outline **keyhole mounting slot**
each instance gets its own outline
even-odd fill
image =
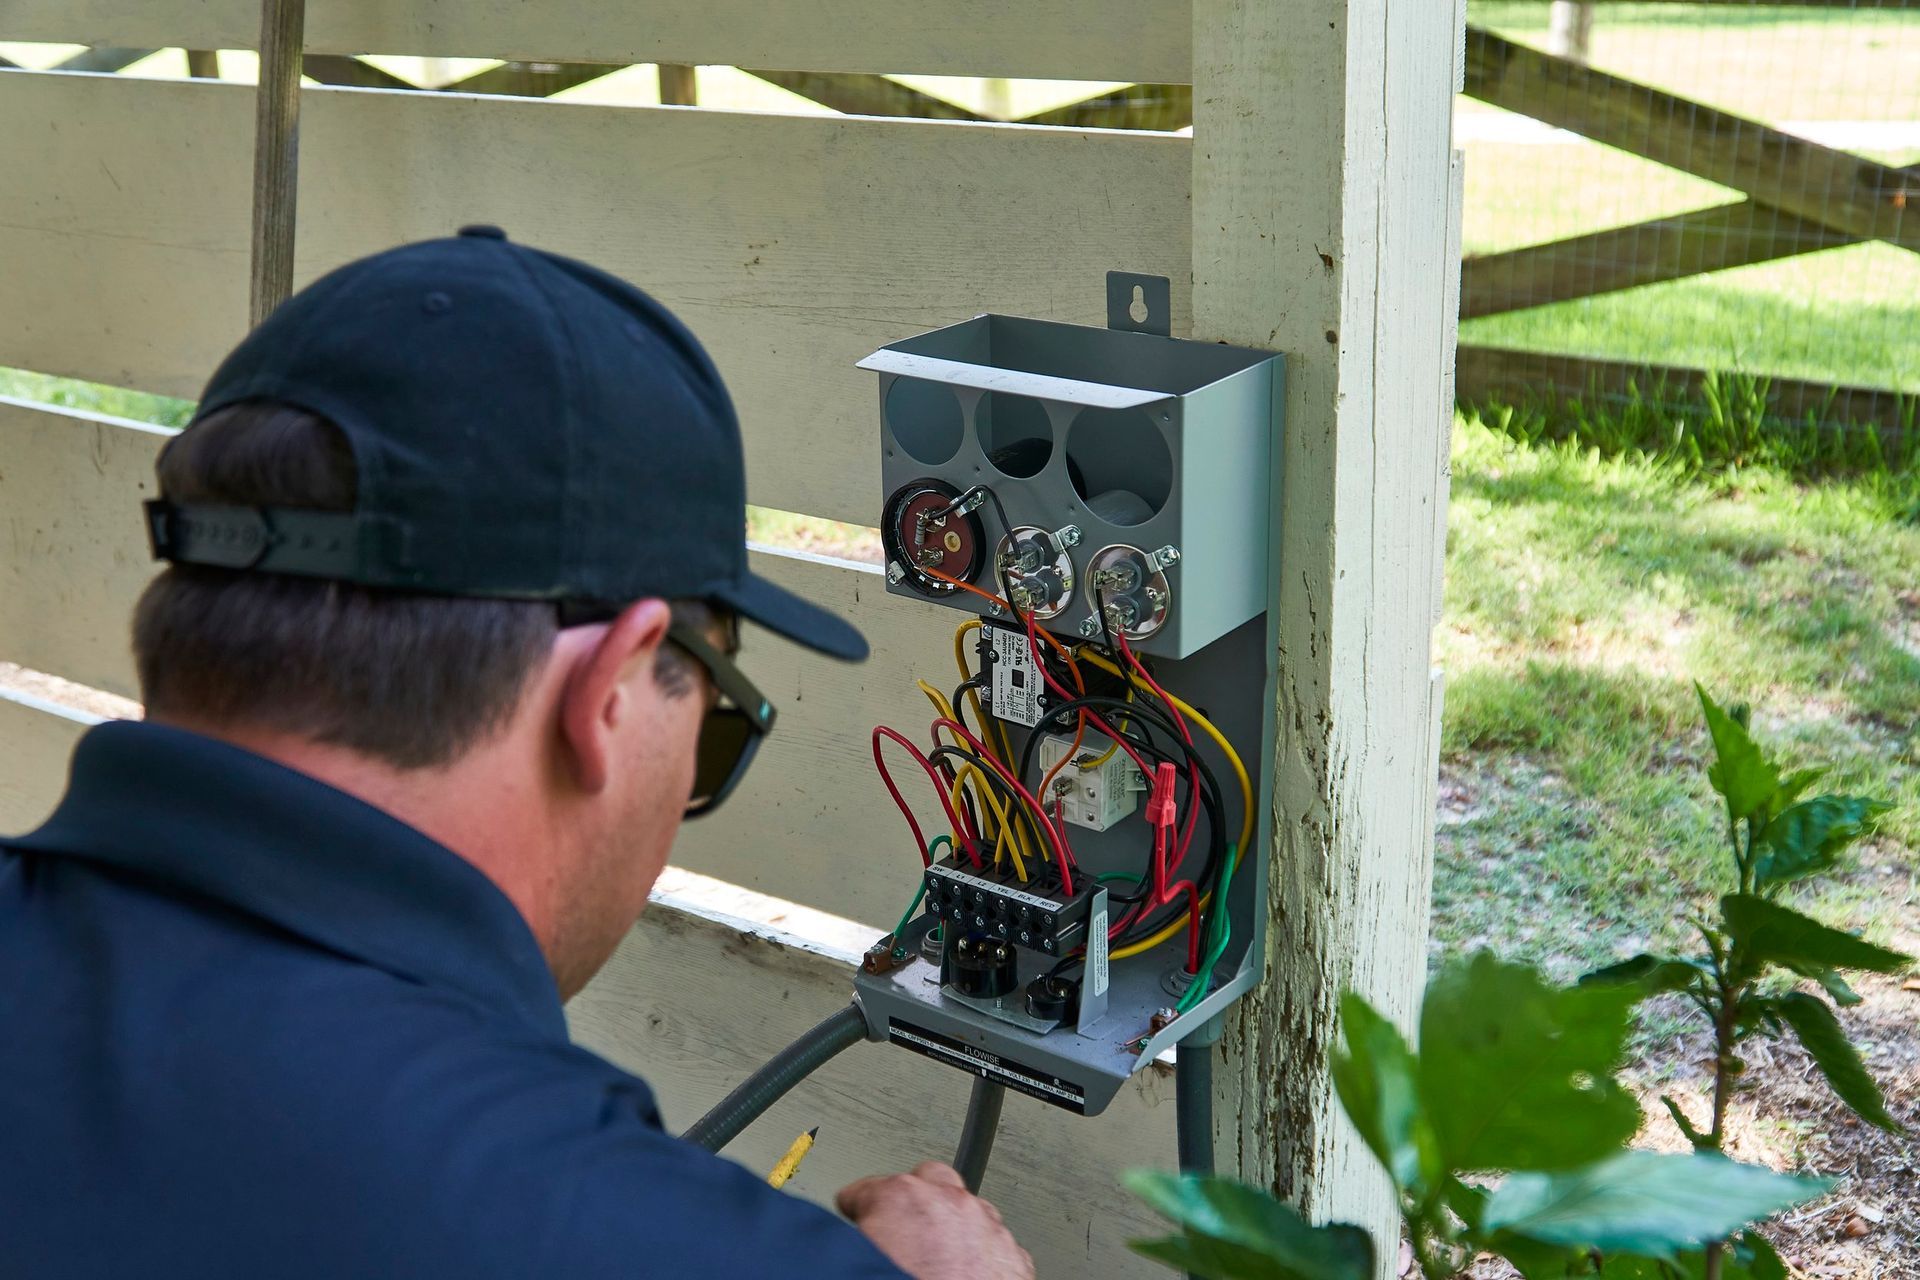
[[[1107,275],[1107,325],[1111,329],[1171,336],[1171,291],[1168,277],[1110,270]]]

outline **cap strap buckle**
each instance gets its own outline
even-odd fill
[[[150,544],[154,559],[203,566],[354,580],[361,570],[361,521],[353,514],[294,509],[204,504],[174,504],[162,498],[144,503]]]

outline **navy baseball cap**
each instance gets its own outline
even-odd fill
[[[291,297],[240,343],[211,377],[195,419],[244,401],[270,399],[329,418],[344,431],[357,467],[357,503],[352,513],[171,504],[164,495],[148,504],[148,528],[157,558],[235,569],[296,574],[425,594],[615,605],[646,597],[710,600],[795,642],[844,660],[865,658],[865,639],[842,619],[749,572],[745,538],[745,483],[741,435],[730,397],[706,350],[669,310],[632,285],[576,260],[513,243],[497,228],[474,225],[449,238],[410,244],[340,267]]]

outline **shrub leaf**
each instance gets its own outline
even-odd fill
[[[1900,971],[1911,963],[1911,957],[1868,942],[1856,936],[1832,928],[1766,898],[1748,894],[1733,894],[1722,898],[1722,912],[1730,937],[1747,948],[1753,958],[1787,967],[1816,966],[1887,973]]]
[[[1422,1011],[1419,1068],[1421,1098],[1439,1142],[1441,1162],[1449,1170],[1571,1168],[1621,1147],[1637,1129],[1641,1115],[1633,1097],[1612,1078],[1623,1057],[1630,1012],[1640,995],[1633,987],[1550,987],[1529,967],[1505,964],[1485,952],[1446,967],[1430,982]]]
[[[1555,1174],[1519,1172],[1512,1175],[1493,1193],[1486,1208],[1485,1227],[1551,1243],[1670,1259],[1733,1233],[1744,1225],[1821,1194],[1828,1184],[1779,1174],[1714,1155],[1671,1155],[1629,1150],[1574,1172]]]
[[[1828,795],[1790,805],[1770,820],[1761,835],[1754,870],[1759,886],[1779,884],[1829,869],[1844,849],[1871,829],[1873,819],[1890,807],[1865,797]]]
[[[1743,724],[1718,705],[1700,684],[1695,683],[1716,755],[1716,762],[1707,769],[1710,785],[1725,798],[1729,812],[1736,821],[1745,819],[1766,805],[1781,788],[1779,769],[1767,760]]]
[[[1858,1051],[1848,1039],[1830,1005],[1805,992],[1791,992],[1774,1002],[1780,1016],[1792,1029],[1834,1091],[1857,1115],[1888,1132],[1904,1132],[1903,1126],[1887,1111],[1880,1088],[1866,1069]]]

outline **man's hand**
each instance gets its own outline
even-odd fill
[[[908,1174],[863,1179],[843,1189],[837,1196],[838,1209],[901,1269],[920,1280],[1035,1280],[1032,1258],[1015,1242],[994,1205],[969,1193],[959,1173],[949,1165],[927,1161]]]

